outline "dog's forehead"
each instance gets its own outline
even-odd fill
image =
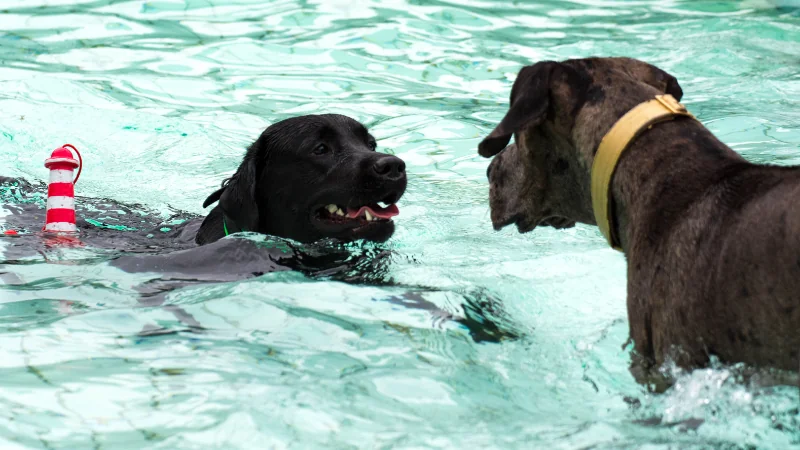
[[[349,117],[336,114],[322,115],[323,121],[321,125],[321,131],[332,134],[355,136],[361,138],[365,138],[369,135],[367,128],[359,122]]]
[[[657,69],[650,64],[643,61],[627,57],[592,57],[565,61],[565,64],[569,64],[574,68],[583,71],[594,79],[595,83],[608,84],[613,82],[615,78],[622,77],[652,83],[660,83],[665,81],[666,73]]]
[[[346,116],[334,114],[304,116],[294,121],[293,126],[283,128],[278,138],[272,142],[284,144],[274,146],[273,150],[288,156],[296,152],[302,152],[311,147],[316,147],[321,143],[325,143],[346,149],[354,150],[359,149],[367,149],[368,142],[373,139],[364,125]]]

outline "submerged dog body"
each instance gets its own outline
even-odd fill
[[[685,368],[706,365],[712,354],[727,362],[743,362],[754,366],[797,370],[800,365],[800,209],[794,205],[800,193],[800,169],[750,164],[691,117],[679,117],[656,125],[636,138],[622,155],[610,185],[614,230],[628,263],[628,315],[634,350],[634,374],[642,381],[669,358]],[[542,62],[523,68],[512,89],[510,110],[494,131],[480,144],[479,152],[486,157],[496,155],[489,168],[491,215],[496,229],[515,223],[521,233],[533,230],[537,225],[572,226],[576,222],[596,225],[592,207],[591,170],[596,151],[603,137],[626,112],[662,93],[680,99],[683,93],[675,78],[654,66],[629,58],[591,58],[559,62]],[[507,145],[513,133],[516,144]]]

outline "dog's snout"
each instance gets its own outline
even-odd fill
[[[373,170],[381,177],[392,179],[396,179],[399,178],[405,174],[405,165],[404,161],[397,157],[389,155],[386,155],[374,163]]]

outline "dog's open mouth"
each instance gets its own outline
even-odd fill
[[[374,202],[373,204],[365,205],[358,208],[346,207],[334,204],[330,204],[317,210],[317,219],[329,225],[336,226],[340,226],[344,228],[355,228],[372,224],[390,222],[393,217],[399,215],[399,208],[394,204],[390,204],[384,207]]]
[[[375,242],[386,242],[393,234],[396,226],[392,218],[399,215],[399,210],[396,204],[403,194],[405,184],[404,179],[402,185],[370,192],[360,192],[352,195],[348,192],[342,192],[338,191],[321,194],[319,198],[311,203],[310,218],[312,225],[322,237],[346,241],[363,240]]]

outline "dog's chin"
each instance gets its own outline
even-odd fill
[[[519,233],[522,234],[528,233],[534,230],[537,226],[536,222],[520,221],[515,224]]]
[[[550,216],[542,218],[528,218],[521,215],[516,215],[497,220],[493,220],[493,228],[498,231],[510,225],[515,225],[519,233],[523,234],[531,232],[538,226],[548,226],[557,229],[565,229],[574,227],[576,223],[574,220],[558,216]]]
[[[395,225],[393,221],[390,220],[382,222],[374,222],[351,230],[349,240],[359,240],[361,239],[380,243],[388,240],[393,234],[395,229]]]
[[[531,231],[536,228],[539,220],[532,220],[524,217],[520,214],[516,215],[498,219],[492,219],[493,227],[497,232],[508,226],[515,225],[519,233],[523,234]]]
[[[549,226],[555,229],[566,229],[574,227],[576,223],[575,221],[568,218],[557,216],[551,216],[544,219],[540,221],[539,225],[545,226]]]
[[[396,226],[392,220],[378,220],[366,223],[333,224],[323,220],[316,219],[312,222],[324,238],[331,238],[346,242],[360,240],[364,240],[376,242],[386,242],[393,234]]]

